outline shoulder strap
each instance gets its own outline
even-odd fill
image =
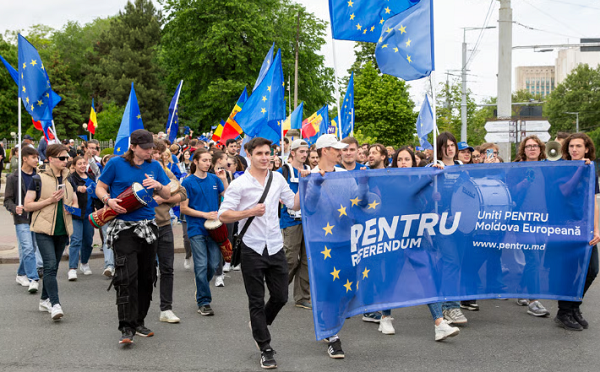
[[[264,203],[265,200],[268,193],[269,192],[272,181],[273,176],[272,172],[269,172],[269,177],[264,191],[259,201],[258,200],[258,204]],[[248,219],[244,225],[239,235],[239,239],[242,239],[250,225],[255,217],[256,216],[253,216]]]
[[[284,165],[283,163],[282,174],[285,179],[287,183],[288,180],[288,177],[290,173],[290,168],[288,167],[288,163],[285,163]]]
[[[32,178],[32,182],[34,183],[35,187],[36,196],[35,201],[37,201],[40,199],[41,193],[41,177],[39,174],[35,174]]]

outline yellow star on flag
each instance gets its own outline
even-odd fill
[[[34,109],[34,107],[32,104],[30,107],[31,111],[35,110]]]
[[[355,16],[354,12],[353,14],[350,15],[350,20],[354,20]]]
[[[137,117],[137,119],[141,119],[141,115],[140,113]]]
[[[26,88],[27,87],[23,86],[23,92],[26,92]]]
[[[385,31],[388,33],[390,33],[394,30],[390,28],[389,28]]]
[[[341,205],[340,204],[340,209],[336,210],[340,213],[339,217],[343,217],[341,216],[345,215],[347,216],[346,209],[346,207],[344,207]]]
[[[43,70],[45,70],[44,66],[42,63],[41,68]]]
[[[336,270],[334,266],[334,271],[330,273],[333,277],[333,281],[335,281],[335,279],[340,279],[339,276],[340,270]]]
[[[25,70],[26,66],[26,63],[23,63],[23,67]]]
[[[399,29],[397,30],[401,31],[401,35],[402,34],[406,33],[406,27],[402,25],[401,25]]]
[[[268,86],[268,89],[267,89],[270,93],[271,89],[271,86]]]
[[[379,39],[379,43],[381,43],[383,40],[381,36]]]
[[[376,26],[372,26],[370,30],[372,33],[374,31],[375,27]]]
[[[38,106],[42,106],[43,104],[44,103],[40,100],[38,100],[37,103]]]
[[[390,14],[391,10],[389,7],[385,7],[387,8],[385,10],[386,14]]]
[[[388,44],[384,44],[383,46],[382,44],[382,49],[385,48],[389,47],[388,46]]]
[[[265,108],[261,108],[261,113],[264,114],[266,113],[266,109]]]
[[[369,203],[369,208],[367,209],[376,209],[377,205],[381,204],[382,203],[377,203],[377,200],[374,200],[370,205]]]
[[[412,63],[412,60],[410,55],[408,55],[407,58],[408,62],[411,63]]]
[[[266,96],[263,96],[262,100],[263,102],[267,100]]]
[[[350,199],[350,200],[352,203],[352,207],[356,205],[358,205],[358,203],[362,201],[363,200],[361,200],[357,197],[354,199]]]
[[[361,30],[362,28],[363,27],[359,24],[356,25],[357,29],[357,30]]]
[[[396,46],[394,49],[394,52],[398,52],[399,50]]]
[[[347,279],[347,283],[343,286],[346,288],[346,292],[351,291],[352,291],[352,288],[351,287],[353,282],[352,282]]]
[[[408,41],[406,43],[406,47],[409,47],[411,45],[411,41],[409,38]]]
[[[382,18],[379,23],[382,24],[386,21]]]
[[[324,255],[324,260],[329,257],[330,258],[332,258],[330,253],[331,251],[331,249],[328,249],[325,245],[325,247],[324,251],[320,252],[321,253]]]
[[[30,98],[26,97],[26,101],[29,105],[29,99]]]
[[[46,97],[49,98],[50,97],[48,92],[47,94],[46,92]]]
[[[33,66],[34,66],[38,63],[37,62],[36,60],[32,60],[30,64]]]
[[[348,3],[348,7],[353,7],[353,6],[354,2],[353,4],[352,0],[349,0]]]
[[[325,229],[325,236],[329,235],[327,234],[332,234],[332,230],[335,225],[330,225],[328,221],[326,228],[325,226],[323,229],[324,231]]]
[[[365,268],[366,269],[362,272],[363,276],[363,279],[368,278],[368,274],[370,271],[369,269]]]
[[[363,34],[366,34],[367,30],[367,29],[366,27],[363,31]]]

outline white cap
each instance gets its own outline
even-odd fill
[[[69,140],[70,143],[74,143],[75,141],[72,139]]]
[[[297,149],[303,146],[305,147],[309,147],[308,143],[305,140],[301,139],[297,139],[292,142],[290,149],[293,150]]]
[[[320,136],[316,142],[316,148],[319,149],[331,147],[336,149],[340,149],[340,150],[345,148],[349,145],[338,141],[336,136],[332,134],[325,134],[321,136]]]

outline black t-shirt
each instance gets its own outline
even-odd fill
[[[34,173],[29,174],[25,173],[27,172],[21,171],[22,175],[22,179],[23,185],[24,185],[26,190],[29,190],[32,183],[33,177],[36,174]]]

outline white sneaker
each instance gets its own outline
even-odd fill
[[[92,272],[89,266],[89,264],[80,264],[80,271],[85,275],[92,275]]]
[[[160,314],[160,319],[158,319],[162,322],[174,323],[178,323],[180,322],[180,318],[175,315],[172,310],[167,310],[165,311],[161,311]]]
[[[39,311],[43,312],[47,312],[51,313],[52,309],[52,306],[49,299],[45,299],[47,300],[40,300],[39,305]]]
[[[105,268],[103,272],[103,275],[109,278],[112,278],[114,275],[115,270],[114,267],[110,266],[106,268]]]
[[[224,287],[224,275],[220,275],[215,277],[215,286],[218,287]]]
[[[233,267],[233,271],[241,271],[241,264],[236,265],[238,266]]]
[[[185,270],[190,270],[191,268],[191,262],[190,262],[191,260],[186,258],[185,260],[184,258],[184,263],[183,265]]]
[[[466,325],[467,323],[467,319],[459,308],[452,308],[454,309],[445,310],[443,311],[444,319],[450,324],[462,325]]]
[[[32,293],[36,293],[39,289],[39,281],[34,281],[32,280],[29,285],[28,292],[34,294]]]
[[[225,273],[230,272],[231,268],[231,264],[226,262],[225,264],[224,262],[223,268],[223,272]]]
[[[26,275],[21,276],[17,275],[16,278],[16,283],[20,285],[25,287],[29,287],[30,283],[29,280]]]
[[[76,269],[69,269],[68,274],[68,280],[71,281],[76,281],[77,279],[77,273]]]
[[[389,316],[385,316],[387,317],[382,317],[380,321],[378,330],[384,334],[388,335],[392,335],[395,334],[395,330],[392,324],[393,318]]]
[[[459,334],[460,331],[459,328],[450,326],[446,320],[442,319],[441,323],[439,325],[435,325],[435,341],[440,341],[444,340],[449,337],[453,337]]]
[[[64,315],[62,308],[60,304],[56,304],[52,306],[51,311],[51,318],[54,320],[60,320]]]

